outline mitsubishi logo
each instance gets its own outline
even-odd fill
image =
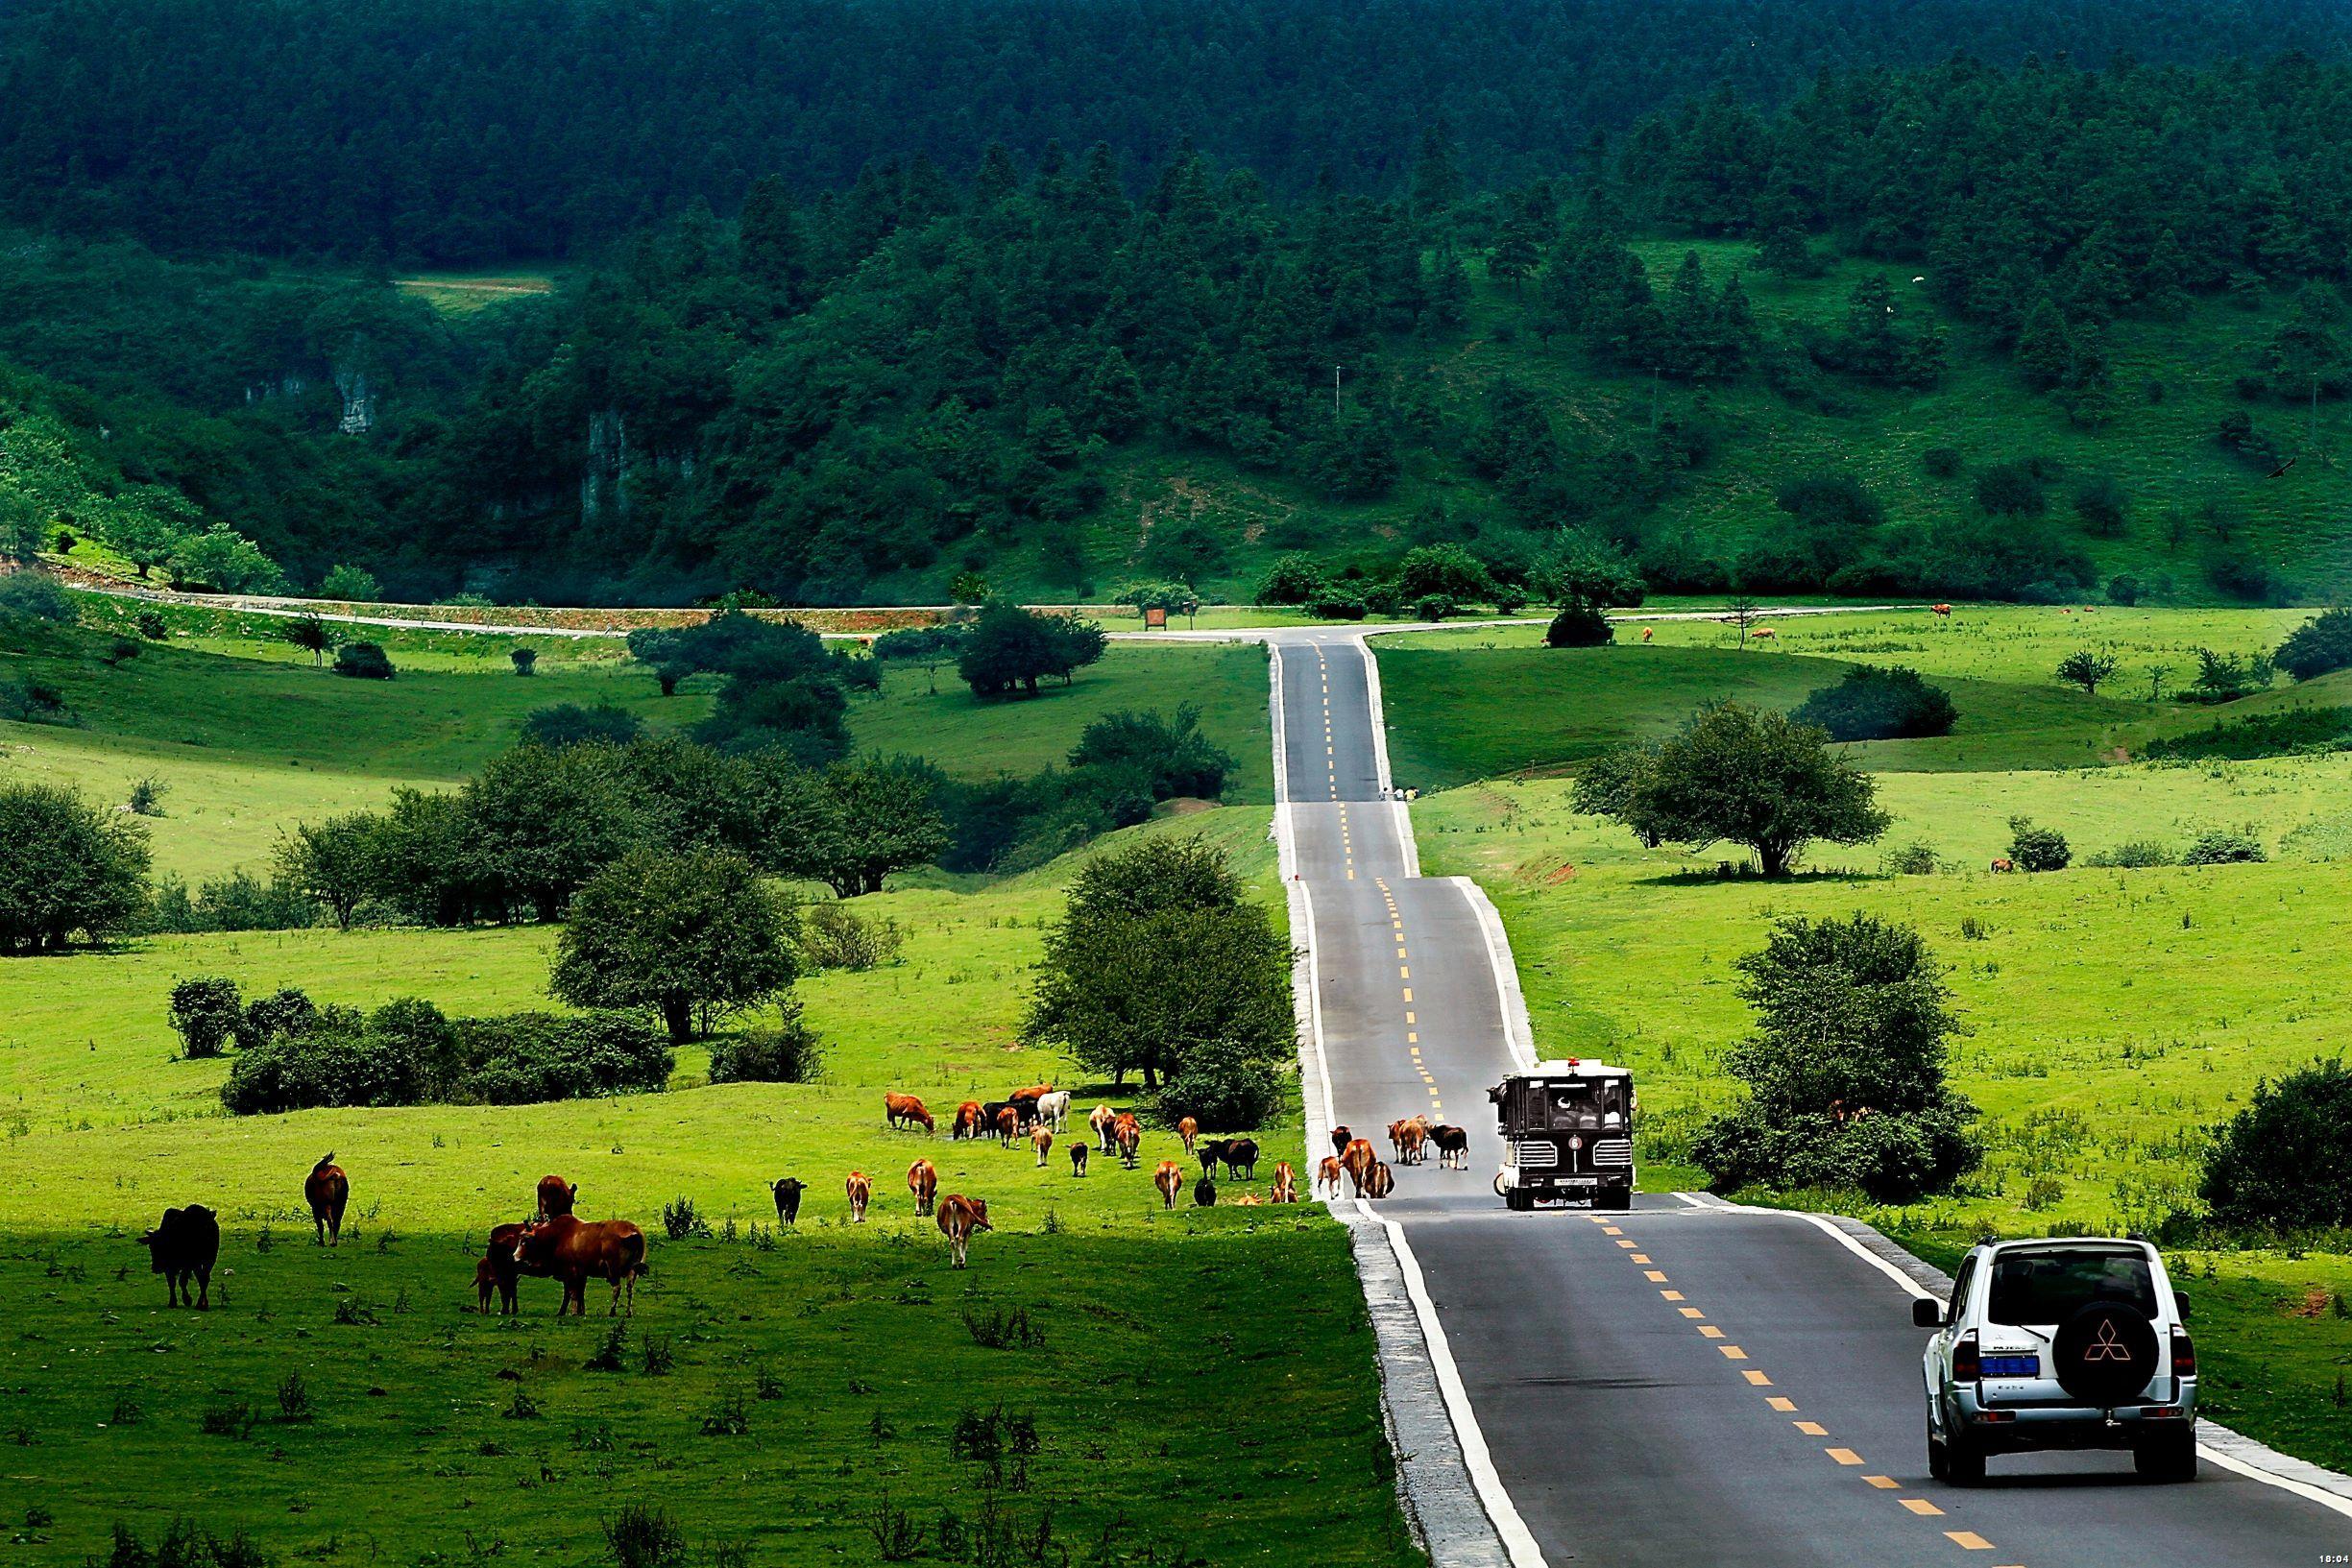
[[[2084,1348],[2083,1359],[2085,1363],[2110,1361],[2128,1363],[2132,1359],[2129,1350],[2122,1344],[2118,1337],[2114,1321],[2110,1318],[2101,1321],[2096,1339]]]

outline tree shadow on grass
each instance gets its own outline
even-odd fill
[[[1644,887],[1685,887],[1730,885],[1775,887],[1826,883],[1874,883],[1891,880],[1876,873],[1843,869],[1803,870],[1769,878],[1755,870],[1725,862],[1712,870],[1694,870],[1664,873],[1637,880],[1634,885]]]

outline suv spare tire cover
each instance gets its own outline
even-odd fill
[[[2057,1331],[2052,1347],[2055,1378],[2066,1392],[2089,1404],[2104,1407],[2127,1401],[2140,1393],[2156,1374],[2158,1343],[2152,1324],[2134,1305],[2115,1300],[2094,1300],[2076,1311]]]

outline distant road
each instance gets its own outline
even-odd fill
[[[1294,890],[1294,937],[1310,947],[1309,1155],[1321,1156],[1334,1122],[1388,1149],[1387,1123],[1418,1112],[1469,1131],[1468,1170],[1400,1167],[1395,1197],[1340,1209],[1389,1223],[1418,1269],[1459,1409],[1447,1408],[1499,1545],[1438,1543],[1439,1560],[1692,1568],[1721,1564],[1877,1568],[2128,1568],[2322,1564],[2352,1551],[2352,1502],[2314,1486],[2308,1498],[2275,1484],[2323,1474],[2212,1431],[2200,1481],[2177,1486],[2140,1483],[2123,1454],[1996,1459],[1988,1486],[1953,1489],[1926,1477],[1921,1332],[1910,1325],[1911,1276],[1823,1218],[1736,1209],[1704,1194],[1642,1194],[1631,1214],[1509,1213],[1491,1188],[1503,1152],[1485,1092],[1532,1053],[1506,939],[1484,896],[1466,880],[1420,877],[1407,807],[1389,799],[1376,671],[1360,630],[1279,633],[1275,747],[1285,877]],[[2226,1468],[2252,1458],[2275,1482]]]

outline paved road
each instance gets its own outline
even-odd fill
[[[1680,1194],[1644,1194],[1630,1215],[1508,1214],[1490,1187],[1501,1155],[1484,1091],[1507,1071],[1514,1051],[1477,894],[1459,880],[1418,877],[1404,807],[1383,801],[1371,671],[1361,638],[1305,632],[1277,638],[1280,773],[1295,870],[1306,895],[1331,1115],[1384,1147],[1387,1122],[1419,1109],[1471,1129],[1470,1170],[1399,1170],[1397,1196],[1376,1207],[1409,1238],[1500,1485],[1547,1563],[2028,1566],[2323,1564],[2352,1551],[2352,1518],[2209,1462],[2194,1485],[2148,1485],[2133,1476],[2127,1455],[1996,1459],[1988,1487],[1947,1488],[1925,1476],[1920,1351],[1905,1291],[1867,1257],[1804,1218],[1746,1213]],[[1322,1120],[1312,1083],[1310,1122]]]

